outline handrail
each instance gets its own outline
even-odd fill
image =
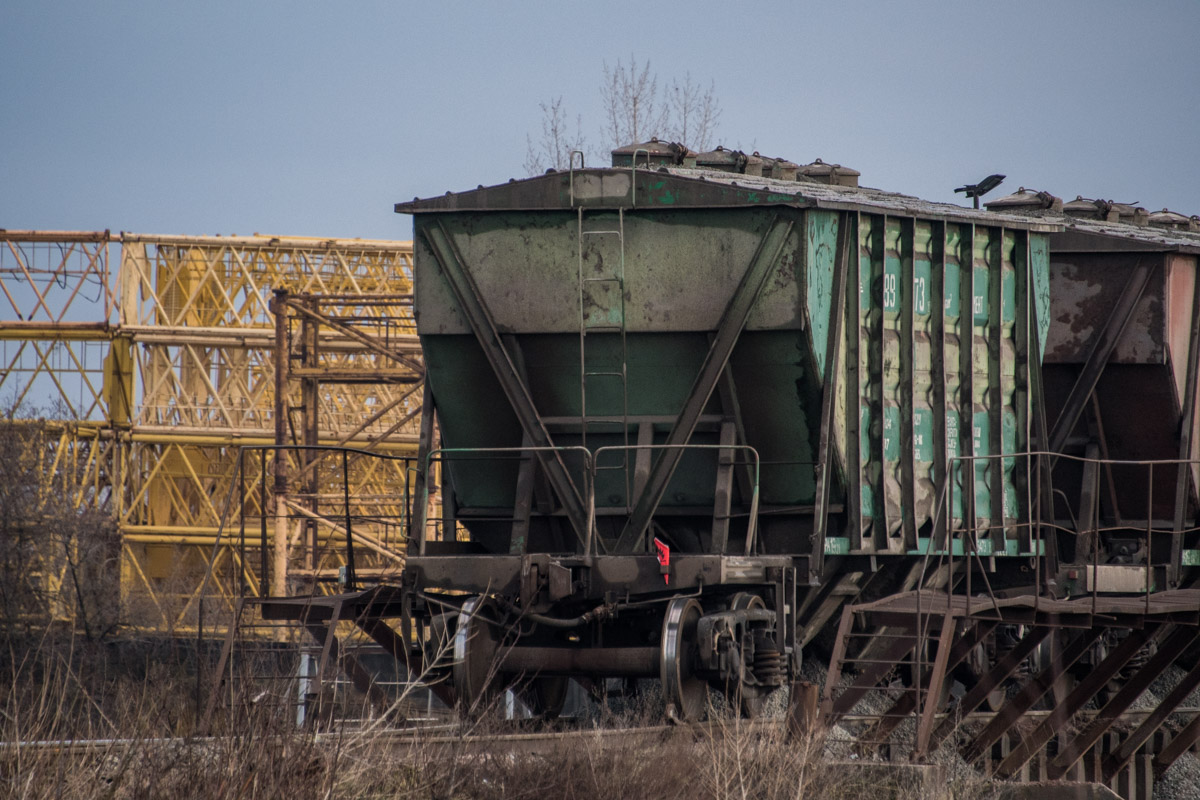
[[[585,489],[585,501],[587,513],[587,528],[585,537],[582,542],[584,555],[595,555],[594,548],[597,542],[596,531],[596,518],[595,487],[600,458],[604,452],[677,449],[688,450],[748,451],[752,455],[754,466],[753,484],[744,555],[750,555],[756,541],[760,487],[760,456],[756,449],[748,445],[698,444],[653,444],[649,445],[618,445],[604,446],[594,450],[581,446],[505,447],[487,448],[441,448],[431,451],[427,457],[426,470],[432,465],[434,458],[445,454],[456,455],[471,455],[506,454],[516,456],[539,452],[574,452],[582,455],[584,471],[587,478]],[[420,555],[425,555],[425,540],[423,536],[418,541],[418,551]],[[427,483],[425,502],[427,502],[429,489]]]
[[[527,447],[464,448],[442,448],[434,449],[428,454],[425,467],[427,472],[432,465],[434,457],[444,453],[455,454],[486,454],[490,453],[520,455],[526,453],[549,452],[573,452],[582,453],[584,460],[584,472],[589,479],[584,489],[587,518],[587,530],[583,541],[585,553],[589,552],[595,526],[594,470],[592,468],[592,453],[584,446],[531,446]],[[424,557],[426,549],[424,531],[418,541],[418,554]],[[425,481],[423,502],[428,503],[429,483]]]
[[[668,449],[701,450],[745,450],[752,454],[754,461],[754,474],[750,513],[746,538],[745,555],[750,556],[757,529],[757,522],[759,499],[760,459],[758,452],[753,446],[745,445],[702,444],[683,444],[622,445],[604,446],[596,449],[594,453],[594,468],[599,462],[600,454],[605,451],[630,450],[664,450]]]
[[[1145,519],[1129,519],[1126,524],[1101,526],[1098,514],[1093,514],[1091,523],[1086,531],[1061,528],[1053,518],[1043,518],[1042,511],[1048,499],[1039,498],[1037,520],[1032,513],[1035,503],[1033,479],[1026,480],[1026,508],[1029,518],[1007,525],[1003,519],[990,521],[989,529],[1027,528],[1030,532],[1030,555],[1042,556],[1048,543],[1043,537],[1043,530],[1094,534],[1096,541],[1091,550],[1090,581],[1091,586],[1086,591],[1092,598],[1094,609],[1099,592],[1099,537],[1101,533],[1118,531],[1131,532],[1141,528],[1145,556],[1141,565],[1144,576],[1142,592],[1148,607],[1150,594],[1155,589],[1153,572],[1156,567],[1170,566],[1170,561],[1155,562],[1153,558],[1153,536],[1181,536],[1200,528],[1177,528],[1173,522],[1167,526],[1155,527],[1153,513],[1155,469],[1172,468],[1178,470],[1200,467],[1200,459],[1123,459],[1101,458],[1036,450],[1029,452],[950,456],[947,460],[945,484],[935,513],[945,513],[947,531],[945,544],[937,556],[947,558],[953,572],[955,534],[962,534],[963,558],[976,559],[987,587],[988,595],[992,594],[978,543],[976,518],[961,519],[959,528],[954,526],[953,499],[956,490],[974,496],[976,489],[974,480],[969,485],[957,486],[956,465],[1019,459],[1026,461],[1026,474],[1031,476],[1035,459],[1043,469],[1044,459],[1053,458],[1060,462],[1111,467],[1141,468],[1146,470]],[[1041,586],[1043,558],[1035,557],[1035,585]],[[972,595],[970,582],[973,570],[967,569],[967,597]],[[1002,486],[991,485],[990,491],[1005,490]],[[953,581],[948,581],[947,592],[953,592]],[[962,510],[966,514],[970,506],[964,502]],[[1100,502],[1097,494],[1092,502]]]
[[[270,583],[266,497],[271,493],[268,488],[267,452],[274,453],[276,465],[286,451],[303,452],[316,452],[320,454],[339,454],[341,461],[343,519],[346,553],[345,583],[348,590],[354,591],[357,582],[354,540],[356,536],[370,549],[381,552],[381,545],[369,536],[354,532],[350,501],[349,470],[350,456],[368,456],[375,459],[404,462],[406,479],[402,494],[404,511],[402,517],[411,515],[409,486],[407,476],[414,469],[411,465],[416,459],[412,456],[398,455],[353,447],[330,445],[272,444],[268,445],[244,445],[239,447],[237,477],[240,497],[238,545],[240,566],[240,593],[245,596],[247,588],[245,578],[246,560],[245,472],[244,461],[246,452],[258,451],[260,466],[258,479],[260,503],[259,544],[261,561],[257,595],[262,597]],[[286,536],[286,531],[275,530],[275,537]],[[213,546],[215,553],[220,541],[220,535]],[[314,518],[326,518],[316,514]]]

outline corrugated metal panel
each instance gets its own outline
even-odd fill
[[[907,217],[858,214],[857,257],[851,265],[850,284],[859,286],[840,352],[846,366],[845,398],[853,413],[840,408],[835,421],[847,475],[859,488],[852,507],[852,550],[909,552],[930,534],[937,494],[948,459],[1019,453],[1027,448],[1030,394],[1027,382],[1029,349],[1044,340],[1032,327],[1034,316],[1027,304],[1045,295],[1047,262],[1044,236],[994,227],[946,224]],[[973,493],[965,488],[971,465],[959,461],[952,498],[955,525],[961,525],[971,503],[977,528],[1007,528],[1015,538],[1015,524],[1027,514],[1024,465],[1019,458],[984,458],[977,463]],[[823,283],[827,269],[822,254],[834,240],[837,230],[831,219],[818,217],[809,221],[809,274]],[[1014,550],[999,533],[996,541],[982,544],[1000,553]],[[819,319],[811,325],[817,352],[826,335]],[[811,293],[809,315],[817,317]]]
[[[778,214],[799,222],[755,304],[730,362],[748,440],[763,456],[762,495],[765,505],[812,504],[821,397],[833,313],[845,313],[838,353],[834,449],[842,474],[833,501],[846,503],[852,551],[910,553],[926,547],[950,460],[984,456],[977,469],[958,462],[952,494],[954,525],[970,523],[984,531],[980,549],[998,554],[1022,552],[1015,525],[1028,515],[1023,459],[998,457],[1028,448],[1028,358],[1044,347],[1049,301],[1047,237],[1017,218],[957,208],[954,215],[901,213],[910,200],[867,190],[819,187],[858,208],[850,211],[803,206],[624,208],[622,329],[627,340],[629,412],[670,419],[759,242]],[[563,418],[579,414],[579,332],[597,312],[619,305],[579,282],[613,255],[580,239],[579,211],[537,209],[418,215],[416,305],[435,397],[446,375],[461,383],[484,366],[431,340],[449,335],[470,350],[469,331],[422,240],[425,225],[442,225],[462,256],[502,333],[516,336],[539,414]],[[702,461],[694,459],[679,470],[666,496],[676,508],[694,506],[696,515],[711,512],[712,493],[696,482]],[[832,309],[838,228],[852,224],[845,309]],[[489,442],[519,446],[520,431],[505,415],[489,415]],[[588,391],[588,414],[620,415],[618,397]],[[454,428],[470,409],[445,409],[446,440],[469,447],[473,435],[457,436]],[[496,473],[487,503],[505,506],[512,475]],[[601,506],[627,503],[621,480],[597,494]],[[701,182],[657,173],[670,190],[690,189]],[[689,354],[672,366],[668,344]],[[608,211],[582,212],[598,225]],[[488,389],[476,403],[492,403],[497,393]],[[787,545],[790,552],[804,552],[808,540]]]

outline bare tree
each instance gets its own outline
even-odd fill
[[[721,109],[713,81],[706,89],[687,72],[682,81],[674,79],[662,90],[649,60],[640,63],[631,55],[628,63],[618,59],[614,67],[603,62],[603,78],[600,89],[604,118],[597,155],[602,164],[611,149],[656,138],[680,143],[699,151],[710,150],[715,142]],[[584,150],[581,116],[576,116],[573,131],[562,95],[539,105],[542,113],[542,132],[537,140],[527,135],[527,154],[525,165],[528,174],[538,174],[549,168],[564,169],[569,167],[571,150]]]
[[[685,144],[694,150],[702,152],[710,150],[722,110],[715,96],[715,82],[711,81],[708,89],[702,89],[701,85],[693,81],[690,72],[685,74],[683,81],[673,80],[668,93],[669,123],[665,132],[670,140]]]
[[[54,620],[69,617],[89,639],[102,638],[115,630],[119,615],[120,541],[112,513],[105,507],[107,498],[90,494],[79,464],[87,462],[86,453],[77,459],[56,457],[62,441],[37,410],[10,408],[0,410],[0,639],[41,629]],[[76,447],[99,446],[77,442]]]
[[[655,136],[666,136],[669,107],[660,100],[657,76],[651,72],[649,59],[640,65],[632,55],[627,65],[619,59],[611,70],[606,61],[603,65],[603,81],[601,87],[601,97],[606,118],[604,130],[604,145],[610,149],[633,143],[644,142]]]
[[[560,170],[570,168],[571,151],[578,150],[583,151],[586,145],[585,139],[582,134],[582,116],[576,116],[573,134],[570,128],[568,116],[561,95],[547,102],[539,104],[542,114],[542,134],[536,142],[527,134],[527,152],[525,167],[528,174],[535,175],[551,168]]]

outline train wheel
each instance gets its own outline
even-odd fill
[[[546,719],[556,718],[560,715],[566,700],[570,678],[563,676],[540,676],[531,679],[521,695],[533,715]]]
[[[744,717],[753,719],[760,716],[765,707],[769,692],[759,686],[750,686],[739,681],[737,686],[728,687],[725,693],[731,707],[736,706]],[[761,597],[745,592],[735,594],[731,601],[731,610],[745,610],[766,608],[765,604]]]
[[[452,681],[457,694],[459,708],[464,713],[476,713],[483,710],[496,694],[496,677],[495,660],[498,639],[496,626],[492,623],[492,604],[484,597],[474,597],[465,602],[457,618],[453,647]]]
[[[694,598],[674,598],[668,604],[664,621],[661,641],[660,672],[663,693],[668,717],[677,721],[695,721],[703,715],[707,699],[707,683],[693,674],[693,667],[697,645],[696,634],[697,623],[703,613],[700,605]]]
[[[962,673],[960,681],[964,687],[975,686],[990,670],[992,665],[990,660],[987,646],[983,644],[978,644],[968,654],[964,664],[960,671]],[[1005,692],[1003,686],[998,686],[990,692],[984,699],[983,708],[994,712],[1001,708],[1005,699]],[[947,680],[946,686],[950,687],[953,681]]]

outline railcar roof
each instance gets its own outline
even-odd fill
[[[1178,230],[1150,225],[1142,226],[1125,223],[1075,218],[1056,214],[1042,213],[1036,218],[1059,225],[1060,231],[1052,237],[1052,247],[1059,252],[1113,252],[1120,251],[1143,252],[1176,252],[1200,255],[1200,233]]]
[[[665,166],[642,169],[612,168],[550,172],[534,177],[457,193],[395,204],[395,213],[414,214],[459,212],[556,210],[577,208],[723,208],[771,205],[856,211],[908,216],[1048,232],[1061,231],[1062,223],[1056,220],[978,210],[872,188],[829,185],[804,177],[790,181],[712,170]],[[629,176],[633,175],[635,186],[631,202]]]

